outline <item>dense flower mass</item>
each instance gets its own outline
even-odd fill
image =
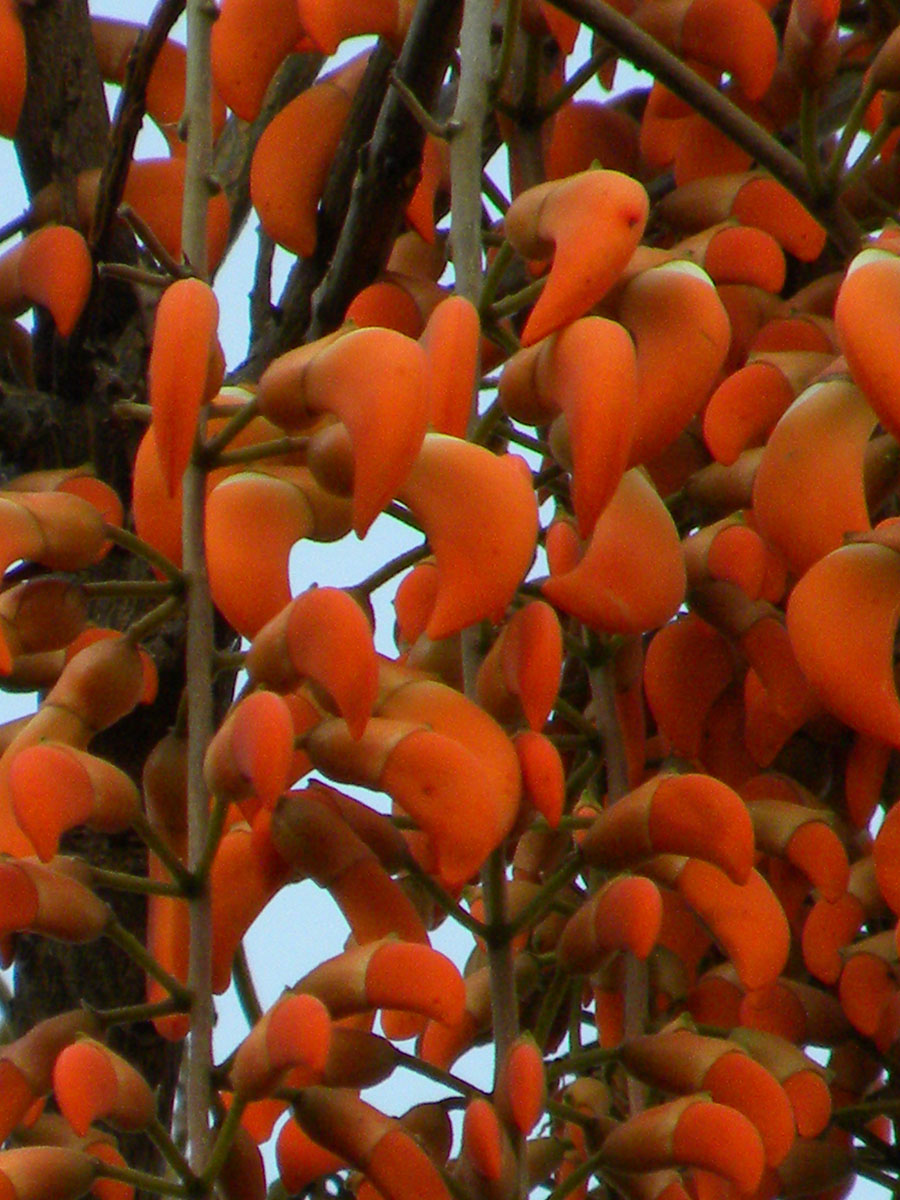
[[[160,2],[146,27],[90,14],[85,3],[0,0],[0,136],[15,140],[30,200],[0,250],[0,686],[39,695],[35,711],[0,728],[0,949],[18,975],[0,1066],[0,1200],[128,1200],[141,1193],[248,1200],[303,1194],[391,1200],[770,1200],[801,1195],[840,1200],[861,1176],[897,1189],[892,1100],[900,1039],[900,710],[894,649],[900,620],[900,164],[897,133],[900,45],[891,6],[869,0],[519,0],[199,0]],[[342,933],[311,921],[302,900],[270,957],[285,973],[272,1003],[260,1002],[243,940],[259,915],[306,880],[327,892]],[[260,225],[249,345],[223,350],[225,304],[212,279],[252,209]],[[339,542],[349,563],[394,520],[415,542],[351,585],[297,586],[296,562]],[[216,1006],[233,982],[247,1022],[216,1060],[211,1045]],[[134,156],[143,117],[159,127],[167,157]],[[408,1107],[401,1072],[424,1076],[438,1096]],[[300,940],[314,957],[300,978],[287,975],[285,946]],[[282,295],[271,294],[275,254],[291,263]],[[494,1062],[488,1077],[466,1052],[488,1043]],[[101,82],[122,92],[111,129]],[[188,44],[169,36],[187,6]],[[622,90],[628,61],[648,72]]]

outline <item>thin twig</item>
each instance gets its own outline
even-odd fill
[[[183,489],[183,561],[188,588],[187,601],[186,668],[189,713],[187,759],[188,865],[194,875],[208,843],[209,803],[203,772],[204,757],[214,728],[212,664],[214,649],[213,614],[206,563],[204,537],[206,472],[195,456],[185,474]],[[207,0],[187,0],[188,31],[185,115],[187,146],[182,232],[183,254],[202,278],[208,274],[206,225],[212,161],[210,41],[215,10]],[[211,1093],[213,1008],[211,988],[212,968],[211,913],[209,889],[206,885],[189,903],[189,952],[188,983],[192,994],[191,1027],[186,1066],[186,1109],[191,1168],[201,1177],[209,1160],[212,1142],[209,1120]]]
[[[128,169],[133,159],[135,145],[145,115],[147,87],[154,64],[173,26],[184,10],[186,0],[160,0],[146,27],[139,36],[127,68],[125,82],[120,95],[110,135],[110,150],[105,158],[98,188],[89,241],[96,256],[103,257],[113,220],[121,205]]]
[[[383,268],[404,208],[413,191],[420,168],[425,132],[394,87],[386,95],[367,151],[353,187],[349,207],[335,247],[332,263],[314,296],[307,341],[315,340],[339,326],[351,298]],[[394,73],[430,111],[437,96],[454,44],[459,0],[419,0]]]
[[[835,198],[820,199],[814,194],[803,163],[755,120],[653,38],[603,0],[558,0],[556,6],[589,27],[610,43],[621,56],[640,69],[645,70],[712,123],[764,167],[822,222],[837,247],[848,256],[858,248],[861,233],[845,207]]]

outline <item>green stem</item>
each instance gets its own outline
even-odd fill
[[[217,455],[212,466],[219,467],[247,464],[251,465],[264,459],[290,454],[305,448],[310,440],[305,436],[287,436],[230,451],[223,451]]]
[[[181,1197],[191,1197],[194,1193],[193,1189],[185,1184],[158,1177],[146,1172],[112,1164],[98,1159],[96,1163],[96,1174],[101,1177],[113,1179],[132,1185],[133,1189],[146,1191],[162,1195]]]
[[[492,433],[503,417],[503,411],[498,400],[494,400],[479,418],[472,431],[470,440],[477,444],[484,445],[489,439]]]
[[[165,867],[178,887],[180,894],[187,896],[193,889],[193,880],[191,874],[165,840],[141,813],[132,823],[133,827],[148,848]]]
[[[249,1026],[252,1028],[263,1016],[263,1010],[257,994],[250,970],[244,945],[240,942],[232,966],[232,977],[237,997]]]
[[[504,431],[504,435],[510,442],[523,448],[545,456],[549,454],[549,448],[546,442],[540,439],[524,433],[512,426],[508,426]]]
[[[131,623],[126,630],[126,635],[130,641],[136,644],[148,637],[161,627],[177,613],[183,604],[182,595],[170,596],[142,617]]]
[[[595,1045],[575,1053],[570,1053],[564,1056],[553,1060],[548,1063],[546,1069],[548,1081],[553,1081],[564,1076],[572,1074],[583,1074],[589,1072],[597,1067],[616,1060],[619,1052],[617,1048],[603,1048]]]
[[[446,914],[454,919],[477,938],[484,939],[486,932],[486,927],[458,904],[448,892],[430,876],[416,867],[412,867],[411,873],[424,889],[436,902]]]
[[[861,130],[866,112],[877,90],[868,79],[863,84],[843,127],[836,147],[824,173],[825,186],[833,191],[837,188],[839,179],[853,142]]]
[[[254,418],[258,413],[258,405],[254,397],[236,411],[228,420],[224,427],[202,445],[202,455],[205,461],[216,461],[225,448]]]
[[[367,596],[377,589],[385,584],[401,572],[415,565],[428,555],[429,551],[427,544],[423,544],[399,555],[373,572],[351,590],[359,592]]]
[[[892,132],[894,127],[883,122],[871,136],[866,146],[858,158],[840,180],[840,187],[843,192],[853,186],[864,174]]]
[[[608,46],[603,46],[592,54],[590,58],[571,75],[561,87],[540,109],[540,118],[542,122],[554,116],[579,90],[590,82],[598,71],[614,54]]]
[[[597,773],[599,766],[598,761],[593,754],[588,754],[578,768],[571,772],[566,782],[566,797],[571,798],[583,790]],[[578,828],[589,828],[589,822],[579,823]]]
[[[187,1002],[182,1003],[174,999],[169,1000],[152,1003],[143,1003],[104,1009],[90,1010],[106,1028],[116,1025],[128,1024],[153,1020],[157,1018],[188,1011]]]
[[[130,596],[138,598],[149,596],[170,596],[173,592],[173,586],[171,582],[141,580],[129,581],[125,580],[94,581],[88,581],[80,585],[83,592],[91,596]]]
[[[560,1006],[573,982],[573,975],[557,967],[550,983],[543,997],[535,1026],[534,1035],[538,1045],[545,1051],[547,1042]]]
[[[595,1128],[596,1122],[594,1117],[584,1112],[562,1102],[550,1100],[546,1106],[546,1112],[557,1120],[572,1123],[587,1129]]]
[[[183,480],[182,552],[187,585],[186,673],[189,716],[187,758],[188,868],[196,878],[205,878],[197,871],[209,844],[209,803],[203,772],[204,757],[214,729],[212,664],[214,652],[213,614],[205,552],[205,499],[207,475],[201,460],[204,450],[199,444],[206,415],[205,409],[199,416],[194,453]],[[210,33],[218,10],[206,0],[187,0],[187,51],[184,119],[188,125],[182,227],[182,243],[185,255],[200,277],[208,278],[207,215],[212,165]],[[191,1166],[202,1178],[211,1150],[210,1119],[213,1021],[211,904],[208,886],[189,901],[188,981],[191,995],[191,1031],[186,1053],[185,1078],[186,1119]]]
[[[614,659],[611,654],[602,665],[589,668],[588,674],[597,722],[604,749],[608,803],[613,804],[627,794],[629,787],[628,761],[624,738],[615,703]],[[648,965],[631,952],[625,951],[624,1005],[624,1028],[626,1037],[633,1038],[645,1032],[648,1013],[649,981]],[[646,1085],[633,1076],[628,1075],[627,1085],[631,1114],[637,1114],[644,1108],[646,1100]]]
[[[479,300],[479,312],[482,314],[488,310],[493,303],[498,289],[507,268],[513,259],[515,253],[512,246],[508,241],[504,240],[501,244],[485,276]]]
[[[803,88],[801,92],[800,129],[801,152],[811,187],[815,195],[821,196],[824,190],[824,179],[818,139],[818,95],[815,89]]]
[[[218,1128],[215,1140],[205,1169],[201,1178],[207,1190],[211,1189],[224,1166],[233,1144],[246,1104],[244,1097],[235,1092],[230,1106],[222,1123]]]
[[[388,515],[402,524],[420,534],[424,533],[421,526],[407,509],[403,508],[400,504],[395,501],[391,501],[384,511]]]
[[[468,1099],[479,1098],[489,1098],[490,1094],[453,1074],[429,1063],[414,1055],[395,1049],[394,1053],[397,1065],[431,1080],[459,1093]]]
[[[491,83],[491,95],[498,96],[503,89],[511,65],[516,36],[518,32],[522,0],[507,0],[502,38],[497,68]]]
[[[205,838],[200,854],[192,873],[196,889],[200,891],[207,891],[207,882],[212,863],[220,842],[228,810],[228,802],[222,797],[216,796],[206,821]]]
[[[580,859],[576,857],[563,864],[544,881],[540,890],[507,927],[510,939],[533,924],[557,902],[560,890],[566,886],[575,876],[582,867]]]
[[[485,936],[490,974],[495,1056],[495,1072],[505,1059],[518,1034],[518,1007],[511,938],[507,916],[506,873],[505,847],[501,846],[491,853],[482,871],[482,882],[486,921]]]
[[[91,866],[91,880],[93,886],[146,895],[165,895],[183,898],[184,892],[179,884],[153,880],[147,877]]]
[[[593,1174],[602,1163],[603,1159],[602,1149],[590,1156],[576,1167],[567,1177],[550,1192],[545,1200],[562,1200],[578,1187]]]
[[[482,173],[482,192],[485,197],[501,215],[505,215],[510,205],[510,201],[491,178],[486,173]]]
[[[153,547],[134,534],[117,526],[107,525],[105,531],[107,538],[122,548],[143,559],[169,578],[172,582],[182,588],[184,587],[184,576],[182,571],[172,562]]]
[[[559,716],[575,729],[586,737],[596,742],[600,736],[597,727],[577,709],[561,697],[557,697],[554,707]]]
[[[197,1185],[197,1179],[187,1160],[172,1138],[168,1129],[154,1116],[144,1131],[157,1148],[165,1161],[179,1176],[186,1185],[193,1187]]]
[[[465,0],[459,40],[459,52],[461,67],[452,121],[453,135],[450,146],[451,204],[451,235],[456,292],[477,304],[481,290],[482,276],[481,241],[481,155],[484,126],[489,106],[488,100],[491,77],[491,30],[493,7],[491,0]]]
[[[538,298],[545,286],[546,277],[541,277],[515,292],[510,294],[495,302],[485,312],[486,317],[492,320],[497,321],[507,316],[513,315],[529,306]]]
[[[105,935],[130,956],[146,973],[154,978],[171,996],[178,1003],[190,1008],[191,998],[189,989],[163,968],[146,949],[141,941],[135,937],[113,917],[105,928]]]
[[[486,336],[506,352],[507,356],[512,356],[521,348],[517,339],[512,331],[499,324],[489,317],[483,320],[483,331]]]

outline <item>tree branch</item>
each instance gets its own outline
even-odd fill
[[[607,40],[619,54],[640,69],[645,70],[706,118],[748,153],[801,201],[825,227],[837,247],[845,254],[853,254],[859,243],[859,229],[846,209],[837,197],[821,198],[815,194],[802,162],[725,95],[709,84],[651,36],[602,0],[558,0],[557,7],[586,25]]]
[[[337,328],[351,299],[360,289],[373,281],[385,263],[405,206],[418,180],[425,133],[396,89],[391,88],[384,102],[372,138],[355,182],[346,219],[330,267],[314,297],[307,340],[311,341]],[[461,4],[459,0],[420,0],[394,73],[428,110],[433,106],[454,47]]]
[[[140,35],[128,64],[125,81],[117,106],[110,138],[110,151],[103,164],[89,240],[94,257],[104,258],[107,252],[110,232],[115,215],[122,201],[126,178],[146,110],[146,92],[152,69],[172,27],[184,10],[185,0],[160,0],[146,28]]]

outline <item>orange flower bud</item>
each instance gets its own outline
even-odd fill
[[[84,1038],[65,1047],[57,1059],[53,1071],[54,1092],[63,1114],[80,1136],[85,1136],[91,1123],[99,1117],[121,1130],[131,1132],[145,1128],[155,1116],[156,1108],[153,1092],[141,1074],[130,1064],[101,1043],[92,1039]]]

